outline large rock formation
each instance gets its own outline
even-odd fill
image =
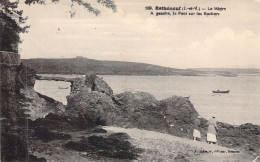
[[[36,93],[33,89],[36,74],[35,74],[34,70],[28,68],[20,64],[20,57],[17,53],[4,52],[0,52],[0,106],[1,136],[1,161],[35,161],[39,160],[42,161],[46,161],[43,159],[38,159],[28,153],[28,136],[33,132],[28,126],[28,119],[34,119],[40,117],[44,117],[47,113],[52,112],[57,112],[64,111],[64,106],[60,103],[40,94]]]
[[[65,113],[72,114],[77,114],[77,116],[84,116],[86,124],[112,125],[116,126],[132,128],[138,128],[163,132],[167,132],[167,133],[182,137],[192,138],[192,135],[194,127],[193,123],[198,114],[194,107],[188,98],[173,96],[167,99],[159,101],[155,99],[155,97],[148,93],[142,92],[133,93],[131,92],[125,92],[117,95],[113,95],[111,88],[101,79],[92,73],[91,75],[86,75],[86,78],[76,79],[72,86],[72,91],[70,96],[68,96],[68,107]],[[237,127],[224,123],[218,122],[219,130],[218,136],[219,144],[231,148],[241,148],[254,152],[259,151],[260,146],[259,143],[259,126],[247,124]],[[205,141],[207,129],[207,120],[202,119],[201,125],[202,139]]]
[[[112,89],[108,86],[106,82],[101,79],[94,74],[90,74],[83,78],[78,78],[74,80],[71,85],[71,94],[67,98],[68,103],[67,106],[66,115],[73,116],[77,118],[84,118],[86,121],[86,125],[92,126],[95,125],[99,125],[112,124],[117,114],[116,112],[115,106],[111,97],[113,93]]]
[[[243,149],[253,152],[258,152],[258,155],[260,152],[260,126],[255,125],[247,123],[248,124],[243,124],[239,126],[233,126],[229,124],[223,123],[218,123],[219,130],[218,134],[219,144],[223,145],[223,146],[235,148],[243,147]]]
[[[133,127],[151,129],[151,125],[156,123],[160,124],[163,118],[163,116],[162,115],[157,113],[161,110],[156,110],[157,108],[158,103],[155,98],[151,95],[147,93],[141,92],[134,93],[128,92],[124,92],[126,93],[119,94],[115,96],[114,97],[114,102],[116,103],[117,107],[120,111],[121,116],[123,116],[123,121],[116,121],[115,124],[120,126],[127,127]],[[151,117],[154,116],[154,121],[149,121],[150,116]]]
[[[79,78],[74,81],[71,88],[72,90],[71,94],[67,97],[68,103],[66,113],[78,116],[84,116],[88,123],[93,124],[113,125],[123,127],[147,129],[148,130],[156,130],[162,132],[167,132],[176,135],[189,137],[192,135],[193,125],[193,121],[197,116],[198,114],[193,106],[187,98],[175,96],[161,101],[156,100],[154,96],[148,93],[142,92],[133,93],[129,92],[113,95],[111,88],[100,78],[94,74],[90,74],[83,78]]]
[[[72,81],[71,89],[71,93],[76,93],[80,91],[85,91],[90,92],[94,91],[106,94],[106,95],[111,96],[113,95],[113,91],[112,90],[109,86],[104,80],[92,73],[88,73],[90,74],[85,74],[87,75],[83,78],[77,78]]]
[[[159,107],[158,106],[159,102],[155,99],[155,97],[148,93],[142,92],[133,93],[129,92],[124,92],[126,93],[119,94],[115,96],[114,97],[114,101],[116,104],[117,109],[119,112],[118,116],[122,116],[122,118],[118,118],[118,119],[114,121],[114,125],[120,126],[123,127],[132,127],[144,129],[151,130],[165,131],[164,118],[163,112],[161,108]]]
[[[67,115],[77,117],[75,118],[84,117],[88,122],[85,124],[90,125],[95,125],[95,124],[99,125],[103,125],[112,124],[113,120],[117,117],[115,112],[116,110],[112,100],[108,95],[102,93],[96,92],[95,91],[90,93],[87,91],[80,91],[80,92],[72,94],[67,98],[68,100],[67,108],[66,113]]]
[[[160,106],[163,110],[163,111],[165,118],[165,124],[168,131],[171,134],[182,137],[186,137],[191,138],[192,136],[194,126],[193,125],[195,119],[198,115],[198,114],[194,107],[188,98],[181,97],[179,96],[173,96],[169,98],[161,101],[160,102]]]
[[[19,106],[14,107],[16,108],[12,108],[12,111],[16,109],[16,110],[20,109],[26,111],[26,113],[30,115],[29,118],[34,120],[38,118],[43,117],[49,113],[54,112],[61,112],[65,111],[65,108],[63,104],[52,99],[46,96],[40,94],[36,92],[33,88],[34,87],[36,74],[35,74],[34,70],[28,68],[22,65],[6,66],[8,65],[1,65],[1,69],[0,67],[1,73],[0,81],[1,91],[1,99],[5,98],[7,94],[10,99],[7,100],[13,99],[10,95],[16,95],[23,99],[17,101],[13,100],[12,102],[18,102]],[[2,111],[6,111],[5,108],[9,109],[11,107],[5,106],[5,104],[0,104]],[[1,102],[5,103],[6,101]]]
[[[182,97],[174,96],[165,100],[159,101],[149,93],[141,92],[134,93],[130,92],[120,93],[122,94],[113,95],[111,88],[100,78],[93,74],[89,74],[84,78],[79,78],[72,82],[71,93],[67,98],[68,100],[68,106],[65,114],[70,114],[79,117],[85,118],[86,124],[91,125],[99,124],[102,125],[113,125],[123,127],[144,129],[170,133],[179,136],[191,137],[193,129],[193,121],[197,116],[198,114],[188,99]]]

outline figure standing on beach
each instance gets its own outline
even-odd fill
[[[210,145],[211,143],[216,144],[217,140],[216,137],[218,129],[215,119],[215,115],[212,115],[212,118],[208,120],[207,126],[208,125],[207,140],[207,141]]]
[[[202,117],[198,116],[194,121],[194,125],[193,138],[194,141],[199,141],[201,137],[200,130],[199,132],[200,128],[199,130],[200,122],[200,118]]]

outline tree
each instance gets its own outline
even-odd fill
[[[0,50],[3,51],[10,51],[17,52],[17,45],[20,40],[19,33],[23,32],[22,33],[26,32],[29,27],[30,26],[23,26],[22,28],[22,24],[24,24],[27,18],[22,18],[23,11],[19,10],[17,10],[18,4],[18,2],[11,2],[8,0],[1,0],[0,3]]]
[[[93,8],[91,4],[87,2],[86,2],[83,0],[69,0],[72,2],[72,6],[71,4],[72,8],[75,2],[77,4],[81,6],[82,6],[90,12],[96,14],[94,15],[98,15],[100,14],[100,10]],[[97,2],[98,3],[108,8],[113,10],[115,13],[117,10],[117,8],[114,1],[112,0],[96,0]],[[29,5],[37,3],[40,4],[45,4],[45,1],[47,0],[25,0],[25,3]],[[60,2],[60,0],[50,0],[55,3],[56,3]],[[72,17],[74,13],[71,13]]]
[[[15,2],[10,2],[10,0],[0,0],[0,51],[8,51],[17,52],[17,46],[19,42],[21,42],[19,35],[21,33],[27,32],[28,27],[30,26],[22,26],[26,21],[27,18],[22,17],[23,11],[21,10],[17,10],[18,5],[19,1]],[[69,0],[72,2],[71,7],[73,7],[75,3],[76,4],[80,6],[82,6],[86,9],[91,13],[95,14],[97,16],[99,15],[101,11],[97,9],[93,8],[91,4],[82,0]],[[96,0],[98,4],[99,3],[107,8],[112,9],[115,13],[117,10],[117,8],[114,2],[114,0]],[[25,4],[31,5],[34,4],[45,4],[46,0],[25,0]],[[60,0],[51,0],[51,2],[55,3],[59,3]],[[75,12],[70,11],[72,18],[75,14]]]

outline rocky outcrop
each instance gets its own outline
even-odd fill
[[[7,61],[7,57],[1,57],[0,62],[0,89],[1,131],[1,161],[47,161],[43,158],[38,158],[34,156],[29,154],[28,149],[28,138],[33,134],[33,130],[28,127],[28,119],[35,119],[39,117],[44,117],[47,113],[52,112],[64,111],[63,105],[57,102],[53,102],[47,97],[37,93],[33,89],[35,81],[35,74],[34,70],[28,68],[22,65],[19,65],[19,55],[15,53],[14,58],[10,57]]]
[[[123,127],[144,129],[170,133],[179,136],[192,137],[193,123],[198,114],[188,98],[174,96],[165,100],[159,101],[149,93],[141,92],[134,93],[130,92],[120,93],[122,94],[113,95],[111,88],[100,78],[93,74],[89,74],[84,78],[78,78],[72,83],[71,94],[67,97],[68,103],[66,113],[79,117],[85,118],[86,124],[93,125],[111,125]]]
[[[192,138],[193,131],[194,127],[193,123],[198,114],[194,107],[188,98],[173,96],[167,99],[159,101],[155,99],[155,97],[148,93],[142,92],[133,93],[131,92],[126,92],[112,96],[112,92],[107,84],[103,84],[104,81],[94,75],[87,75],[86,78],[80,79],[76,82],[72,84],[72,92],[68,99],[68,107],[66,112],[70,114],[79,114],[76,116],[84,116],[86,123],[105,125],[111,125],[130,128],[138,128],[163,132],[182,137]],[[246,150],[250,150],[255,152],[259,150],[259,126],[247,124],[237,127],[227,124],[219,122],[218,124],[219,128],[218,137],[219,144],[231,148],[242,148]],[[201,119],[201,126],[202,140],[206,140],[207,124],[207,119]],[[94,84],[97,80],[102,82],[102,84]]]
[[[89,74],[87,75],[86,76],[86,84],[89,84],[90,82],[90,86],[92,84],[91,88],[93,92],[94,91],[95,91],[99,92],[104,93],[109,96],[112,96],[113,95],[113,91],[110,87],[102,78],[98,77],[97,78],[95,74]]]
[[[95,74],[89,73],[91,74],[86,74],[85,78],[77,78],[72,81],[71,90],[71,94],[76,93],[80,91],[85,91],[90,92],[94,91],[106,94],[106,95],[111,96],[113,95],[113,91],[112,90],[109,86],[104,80],[99,77],[98,78]]]
[[[233,148],[240,149],[251,152],[255,152],[259,153],[260,151],[260,142],[259,138],[260,130],[260,126],[247,123],[248,124],[243,124],[239,126],[234,126],[230,124],[219,122],[217,122],[218,129],[217,136],[217,143],[222,146],[228,147],[229,148]],[[207,120],[205,119],[201,119],[200,131],[202,136],[202,141],[206,141],[207,127]]]
[[[111,98],[107,95],[103,93],[100,93],[95,91],[90,93],[86,90],[87,91],[81,91],[77,93],[73,93],[73,94],[67,97],[68,104],[67,105],[66,115],[72,116],[76,118],[81,118],[79,117],[85,118],[86,122],[85,124],[90,126],[93,125],[103,125],[112,124],[115,119],[117,118],[116,115],[117,115],[115,107]]]
[[[68,97],[69,105],[67,111],[61,103],[56,101],[51,98],[35,92],[33,88],[35,81],[37,77],[34,71],[22,65],[13,64],[6,62],[0,65],[1,75],[0,80],[1,90],[0,88],[1,132],[1,161],[47,161],[43,158],[37,158],[36,156],[29,154],[29,150],[33,151],[37,144],[42,142],[44,143],[58,140],[65,142],[73,138],[70,134],[59,132],[62,131],[71,132],[81,130],[88,130],[97,125],[111,124],[119,113],[114,111],[115,107],[112,97],[114,91],[100,78],[93,74],[87,75],[86,78],[80,78],[73,80],[66,80],[73,83],[72,94]],[[89,151],[99,156],[123,159],[134,159],[138,156],[137,149],[128,141],[126,141],[127,134],[118,134],[110,137],[92,136],[88,137],[86,142],[83,138],[83,143],[88,142],[92,147]],[[95,130],[105,134],[105,130]],[[57,144],[50,147],[58,147]]]
[[[188,98],[186,98],[178,96],[173,96],[169,98],[161,101],[160,102],[160,106],[163,111],[163,112],[165,119],[165,125],[167,129],[168,133],[178,136],[191,138],[192,136],[194,126],[193,125],[195,118],[197,118],[198,114],[194,107]]]
[[[34,91],[34,89],[27,87],[26,88],[20,89],[20,94],[24,96],[23,107],[21,108],[27,110],[26,113],[27,114],[28,114],[30,119],[35,120],[38,118],[42,118],[49,114],[50,113],[61,113],[65,111],[65,106],[60,102],[54,100],[46,96],[40,94]]]
[[[154,130],[163,131],[165,130],[164,119],[163,110],[159,107],[158,106],[159,102],[155,99],[155,97],[148,93],[142,92],[133,93],[129,92],[124,92],[126,93],[119,94],[115,96],[114,97],[114,102],[119,113],[117,116],[121,116],[123,118],[118,118],[114,121],[114,125],[123,127],[134,128],[138,128],[150,130]]]
[[[51,112],[56,113],[65,111],[65,108],[63,104],[52,99],[46,96],[42,95],[38,93],[33,89],[35,82],[36,75],[34,70],[28,68],[22,65],[18,65],[8,66],[1,64],[0,70],[1,70],[0,76],[1,95],[1,99],[8,97],[8,99],[5,99],[9,102],[4,101],[1,103],[6,103],[7,105],[12,102],[16,102],[16,107],[12,106],[10,111],[10,107],[4,105],[6,104],[1,104],[1,110],[7,112],[18,111],[22,111],[29,115],[29,119],[36,119],[44,116]],[[12,100],[16,97],[20,97],[20,100]],[[9,110],[5,110],[5,108],[8,109]]]
[[[35,92],[33,88],[35,83],[36,75],[35,71],[29,68],[24,66],[21,64],[20,55],[16,53],[2,51],[0,54],[0,88],[1,86],[0,92],[1,100],[3,100],[0,105],[1,107],[1,111],[3,112],[2,117],[7,117],[3,115],[8,114],[9,119],[16,120],[17,116],[19,117],[18,111],[24,113],[29,114],[29,119],[35,119],[40,117],[44,117],[46,115],[51,112],[56,113],[65,111],[65,107],[61,103],[54,100],[48,97]],[[20,98],[16,100],[15,98]]]
[[[236,126],[236,127],[229,124],[223,123],[218,123],[219,130],[218,135],[219,144],[220,144],[227,147],[237,148],[241,148],[241,147],[245,150],[251,151],[252,152],[256,152],[260,153],[260,126],[255,125],[247,123],[248,124],[243,124],[239,126]]]
[[[49,114],[44,118],[40,118],[34,121],[29,120],[29,127],[34,130],[31,147],[35,151],[39,153],[49,152],[45,150],[52,150],[50,154],[64,154],[64,150],[69,151],[77,156],[81,156],[86,157],[85,162],[89,158],[97,160],[104,159],[101,161],[107,161],[106,158],[121,159],[131,160],[137,158],[138,154],[143,151],[132,145],[129,141],[130,137],[125,133],[112,133],[105,130],[100,127],[95,127],[86,125],[86,120],[80,117],[76,118],[72,116],[66,116],[63,114]]]
[[[159,101],[151,94],[144,92],[136,92],[138,93],[126,92],[112,96],[112,91],[105,82],[95,75],[91,74],[92,75],[86,75],[86,78],[77,79],[72,85],[72,93],[67,97],[68,103],[66,113],[84,117],[89,123],[104,125],[112,125],[131,128],[138,128],[163,132],[167,132],[176,135],[189,137],[192,135],[193,125],[193,121],[197,116],[198,114],[188,98],[174,96],[165,100]]]
[[[98,124],[93,124],[92,122],[87,120],[82,114],[82,116],[78,116],[67,113],[58,114],[50,113],[44,118],[39,118],[34,121],[30,120],[28,122],[30,128],[35,129],[39,127],[45,128],[51,131],[51,130],[56,131],[60,131],[71,132],[76,131],[93,129]]]
[[[55,132],[49,130],[49,129],[42,127],[36,127],[34,130],[35,134],[34,135],[36,138],[45,142],[48,142],[54,140],[67,140],[72,138],[71,135],[63,133]]]
[[[91,126],[98,125],[107,125],[107,124],[111,125],[117,117],[115,116],[117,115],[114,103],[112,99],[113,92],[111,88],[107,84],[107,83],[100,78],[93,74],[89,74],[84,78],[77,78],[72,82],[71,87],[71,94],[67,98],[68,103],[67,108],[65,114],[68,116],[72,116],[75,118],[80,118],[85,120],[85,125]]]
[[[102,156],[117,159],[121,159],[132,160],[137,159],[138,155],[138,154],[142,152],[142,150],[137,148],[130,143],[130,142],[125,139],[117,138],[113,137],[113,134],[107,137],[105,136],[99,136],[93,135],[86,138],[82,138],[82,140],[78,141],[70,141],[63,146],[67,148],[68,149],[70,149],[78,151],[84,151],[89,153],[89,154],[93,153]]]
[[[173,96],[169,98],[161,101],[160,100],[160,105],[163,109],[164,111],[165,117],[169,123],[179,125],[189,124],[193,123],[193,122],[198,115],[197,111],[195,109],[191,103],[189,99],[183,97],[177,96]]]

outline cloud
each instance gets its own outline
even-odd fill
[[[109,10],[104,10],[100,16],[96,17],[92,14],[80,9],[72,20],[67,13],[69,9],[69,5],[53,5],[24,7],[25,14],[29,16],[28,24],[31,25],[29,33],[23,36],[24,40],[20,47],[24,49],[21,53],[22,58],[43,57],[74,57],[78,54],[89,58],[105,60],[118,60],[143,62],[166,66],[181,68],[200,67],[227,67],[250,66],[256,66],[259,57],[256,52],[260,50],[258,46],[259,42],[259,25],[255,10],[259,8],[256,4],[253,9],[248,6],[242,8],[250,11],[248,17],[242,17],[246,15],[239,10],[226,6],[229,1],[222,6],[229,8],[230,13],[219,17],[181,17],[150,16],[148,12],[144,10],[145,4],[137,5],[122,5],[118,4],[118,11],[116,14]],[[241,8],[241,3],[238,4]]]
[[[193,52],[195,54],[189,56],[194,57],[192,60],[196,60],[196,64],[200,64],[200,62],[204,62],[204,60],[208,62],[203,65],[203,63],[201,63],[202,66],[209,65],[207,66],[224,67],[259,67],[260,56],[259,54],[260,48],[259,43],[260,45],[260,34],[249,30],[245,30],[237,33],[231,29],[225,28],[220,30],[211,37],[206,38],[203,42],[192,42],[189,46],[189,52]]]

